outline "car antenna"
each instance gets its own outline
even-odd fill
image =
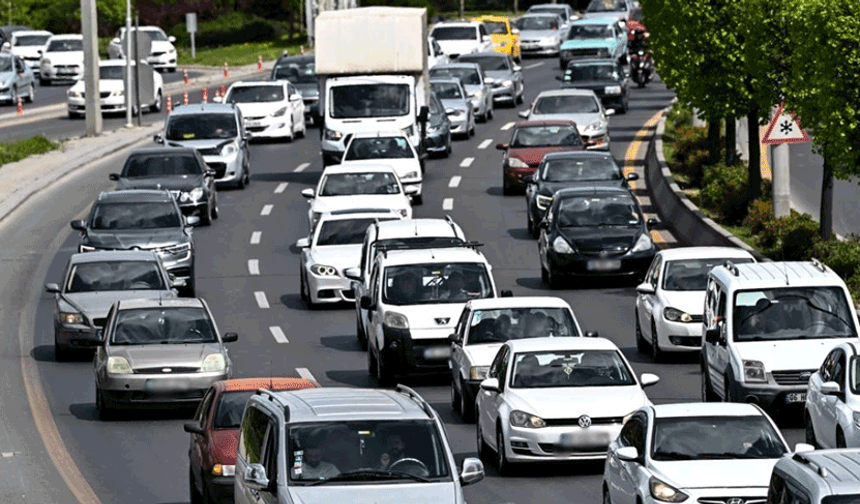
[[[784,259],[783,261],[783,272],[785,277],[786,285],[787,286],[789,286],[790,285],[789,280],[787,269],[787,265]],[[784,255],[784,250],[783,252],[783,257]]]
[[[272,369],[272,363],[271,356],[268,360],[269,378],[269,388],[272,389],[274,388],[273,384]]]
[[[414,222],[414,232],[416,237],[419,236],[419,235],[417,227],[417,222]]]

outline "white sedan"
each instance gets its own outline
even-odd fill
[[[767,500],[768,488],[774,464],[789,451],[785,440],[771,418],[758,406],[744,403],[683,403],[643,407],[634,413],[624,426],[619,436],[610,445],[605,465],[602,491],[604,504],[722,503],[764,504]],[[795,450],[804,451],[813,448],[799,443]]]
[[[416,192],[412,197],[413,204],[420,205],[422,201],[422,191],[424,167],[424,163],[406,136],[401,133],[360,133],[352,136],[345,149],[342,165],[352,165],[360,163],[368,163],[383,164],[391,166],[397,174],[405,188],[415,187]]]
[[[635,304],[635,330],[637,345],[640,352],[650,354],[655,362],[660,360],[665,352],[699,351],[702,345],[702,321],[708,272],[714,267],[725,264],[729,260],[735,263],[755,262],[755,258],[744,249],[729,247],[682,247],[657,251],[644,280],[637,288],[637,296]]]
[[[414,194],[415,188],[404,189],[396,173],[389,165],[362,164],[358,165],[335,165],[327,167],[320,178],[316,189],[303,189],[301,195],[308,199],[310,206],[308,213],[309,230],[313,231],[322,213],[348,209],[390,209],[407,219],[412,217],[412,209],[409,195]]]
[[[125,60],[108,60],[99,62],[99,77],[100,105],[102,113],[119,112],[126,112],[125,79]],[[164,88],[163,77],[145,62],[141,62],[141,83],[150,75],[153,85],[148,89],[144,86],[140,87],[142,109],[151,112],[159,112],[163,107]],[[82,117],[86,112],[85,89],[85,79],[80,79],[67,92],[67,102],[68,114],[70,118]],[[133,61],[131,65],[133,72],[135,65]],[[145,92],[150,93],[144,96]]]
[[[804,412],[806,443],[821,448],[860,448],[860,353],[855,343],[841,343],[828,354],[819,370],[810,376]],[[818,327],[823,327],[826,322],[821,322]],[[840,327],[829,329],[839,331]]]
[[[243,117],[245,128],[255,138],[281,138],[291,142],[296,136],[304,137],[306,133],[305,116],[305,106],[301,95],[294,85],[284,80],[277,81],[240,81],[230,86],[222,100],[227,103],[235,103],[241,112]]]
[[[350,280],[343,274],[346,269],[356,267],[360,264],[362,245],[367,227],[377,221],[397,220],[402,218],[400,214],[386,210],[369,211],[355,210],[343,210],[321,215],[319,224],[309,237],[299,239],[296,245],[302,249],[300,264],[301,298],[310,309],[324,303],[354,302],[353,291]]]
[[[42,54],[39,65],[40,84],[44,86],[59,80],[77,80],[83,78],[84,68],[83,36],[79,34],[61,34],[50,37]]]
[[[508,341],[501,347],[490,368],[487,379],[482,382],[476,402],[477,436],[478,449],[482,458],[489,458],[492,449],[499,474],[509,473],[511,462],[536,462],[604,459],[610,442],[618,436],[625,418],[642,406],[651,404],[643,389],[658,382],[658,376],[646,373],[638,380],[620,350],[609,340],[602,338],[536,338]]]

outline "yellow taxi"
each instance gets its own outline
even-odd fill
[[[515,61],[520,61],[521,55],[519,35],[519,31],[513,26],[509,17],[487,15],[471,18],[471,21],[484,23],[494,45],[494,51],[509,54]]]

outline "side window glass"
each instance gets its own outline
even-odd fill
[[[277,481],[278,473],[277,461],[278,455],[278,443],[277,428],[274,422],[270,421],[269,420],[263,457],[263,464],[266,470],[267,478],[271,481]]]
[[[499,376],[499,380],[500,390],[504,391],[505,387],[505,379],[507,375],[508,364],[509,360],[509,348],[505,345],[502,349],[502,358],[500,362]]]
[[[840,384],[840,386],[844,386],[845,378],[845,369],[846,357],[843,351],[837,350],[836,354],[836,358],[834,368],[831,379],[832,380]]]
[[[726,295],[722,290],[718,288],[717,316],[719,321],[725,321],[726,309]]]
[[[368,242],[369,241],[365,240],[362,245],[361,252],[360,266],[362,273],[366,271],[368,259],[367,255],[368,251]]]
[[[247,411],[243,419],[240,435],[238,451],[238,456],[242,457],[248,464],[261,463],[264,446],[265,437],[269,422],[268,417],[258,409],[251,407]]]
[[[208,412],[210,409],[215,396],[215,390],[211,388],[206,394],[204,398],[199,405],[194,417],[195,422],[201,425],[205,425],[205,423],[208,418]]]
[[[507,347],[503,346],[496,355],[492,363],[489,371],[488,376],[499,379],[501,381],[500,371],[502,366],[502,363],[506,353],[505,351]]]
[[[468,322],[471,317],[472,312],[468,309],[464,309],[459,319],[458,323],[456,327],[455,332],[461,340],[466,333],[466,329],[468,326]]]
[[[634,427],[632,431],[633,438],[632,439],[632,446],[636,448],[639,454],[643,454],[645,450],[645,438],[646,436],[644,419],[639,416],[637,416],[632,419],[634,422]]]
[[[623,427],[619,434],[619,444],[623,447],[627,447],[632,446],[632,435],[631,433],[634,427],[634,419],[631,418]]]
[[[379,289],[378,290],[379,276],[379,263],[374,263],[371,275],[370,283],[371,295],[371,299],[375,301],[378,299],[378,295]]]
[[[821,378],[823,382],[831,381],[832,372],[836,351],[834,350],[826,357],[822,365],[820,370]]]

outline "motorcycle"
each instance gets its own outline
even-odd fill
[[[631,55],[631,73],[634,81],[641,88],[645,87],[648,82],[650,82],[653,71],[653,67],[650,56],[648,53],[643,50],[638,50]]]

